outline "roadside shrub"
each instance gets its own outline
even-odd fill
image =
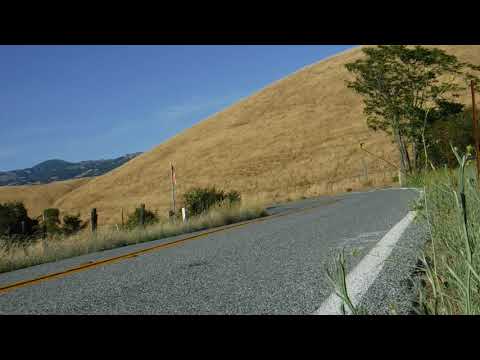
[[[28,217],[28,214],[26,209],[22,202],[7,202],[9,203],[0,204],[0,236],[18,239],[24,239],[34,234],[38,229],[38,221]]]
[[[234,190],[226,194],[226,198],[229,202],[231,204],[236,203],[241,201],[241,196],[239,192]]]
[[[240,202],[241,198],[240,193],[236,191],[231,191],[226,193],[222,190],[217,190],[215,186],[208,188],[193,188],[184,194],[184,203],[187,210],[190,215],[193,216],[199,215],[209,210],[214,205],[219,205],[225,203],[229,205]]]
[[[75,215],[65,215],[63,218],[62,232],[67,235],[71,235],[74,234],[78,232],[86,227],[86,223],[82,222],[82,221],[79,214]]]
[[[128,229],[133,229],[139,226],[140,224],[140,218],[141,208],[136,208],[134,212],[128,215],[127,220],[125,226]],[[145,225],[151,225],[159,222],[158,216],[153,212],[147,209],[144,210],[145,214]]]
[[[468,145],[474,144],[472,128],[472,109],[468,108],[454,114],[450,114],[435,121],[427,129],[426,136],[428,159],[436,168],[441,167],[445,165],[449,168],[456,168],[458,165],[457,159],[451,150],[450,144],[458,148],[459,152],[465,152]],[[419,149],[419,163],[420,167],[425,167],[425,159],[424,148]]]
[[[46,227],[46,232],[49,234],[57,234],[61,232],[60,222],[60,218],[59,217],[60,213],[59,209],[55,208],[49,208],[44,210],[43,215],[43,221],[42,226]]]

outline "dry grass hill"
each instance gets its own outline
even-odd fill
[[[158,209],[160,214],[166,214],[170,206],[170,161],[175,162],[178,200],[184,191],[193,186],[215,185],[226,190],[237,189],[247,198],[258,198],[268,202],[303,196],[311,196],[392,184],[397,171],[359,150],[359,143],[364,142],[367,149],[391,161],[397,162],[397,153],[389,138],[382,133],[375,133],[367,128],[363,114],[361,99],[344,85],[348,75],[343,65],[360,57],[360,48],[355,48],[297,71],[190,128],[109,173],[65,190],[60,184],[41,187],[22,187],[22,192],[15,188],[19,200],[28,195],[27,205],[35,212],[45,205],[41,201],[48,197],[47,203],[68,212],[79,212],[86,217],[92,207],[98,208],[100,223],[120,223],[121,208],[129,211],[142,202],[149,208]],[[480,46],[440,46],[463,60],[480,64]],[[0,189],[0,202],[10,195],[11,187]],[[53,194],[54,186],[58,186],[58,193]],[[49,195],[44,197],[44,191],[49,191]],[[30,199],[43,199],[37,202]],[[467,92],[464,100],[469,99]]]

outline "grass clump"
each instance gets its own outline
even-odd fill
[[[478,220],[480,215],[480,191],[475,174],[475,167],[470,165],[471,159],[469,152],[462,156],[458,154],[457,149],[452,149],[459,164],[458,170],[453,171],[445,168],[425,174],[423,181],[424,196],[423,205],[419,210],[421,223],[426,227],[429,238],[424,253],[420,255],[421,265],[420,269],[423,276],[424,285],[420,290],[418,312],[425,314],[480,314],[480,224]]]
[[[347,279],[347,269],[345,257],[344,250],[343,250],[337,254],[331,263],[326,270],[327,277],[329,281],[334,287],[335,293],[342,301],[340,309],[342,315],[350,314],[355,315],[368,315],[368,312],[363,307],[355,306],[350,298],[348,291],[346,277]]]
[[[432,315],[480,315],[480,189],[476,177],[476,168],[472,162],[471,147],[461,156],[456,148],[452,149],[459,166],[455,170],[445,167],[423,172],[409,178],[409,186],[423,189],[422,197],[411,206],[417,213],[417,223],[426,230],[427,240],[424,250],[419,254],[419,262],[414,270],[415,274],[420,277],[416,303],[413,309],[417,314]],[[327,274],[343,304],[342,311],[345,315],[347,308],[351,314],[362,314],[364,310],[355,308],[349,297],[346,281],[345,259],[342,253],[333,260],[333,267],[327,270]]]

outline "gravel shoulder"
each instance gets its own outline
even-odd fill
[[[382,271],[363,298],[359,305],[367,310],[368,313],[374,315],[393,315],[391,314],[404,315],[415,314],[413,307],[417,299],[417,286],[419,286],[419,281],[415,271],[418,264],[418,256],[422,250],[427,238],[427,234],[424,227],[415,220],[407,229],[399,241],[386,262]]]

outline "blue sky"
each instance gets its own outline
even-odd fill
[[[91,160],[117,157],[127,153],[147,151],[183,130],[273,82],[305,66],[349,48],[354,45],[284,46],[54,46],[3,46],[0,51],[0,171],[30,167],[47,159],[61,159],[69,161]]]

